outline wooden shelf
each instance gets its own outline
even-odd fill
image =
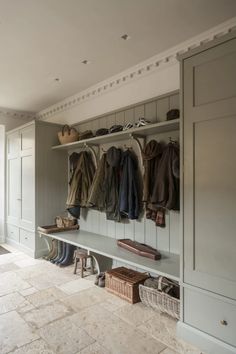
[[[88,250],[95,253],[120,261],[139,268],[152,273],[168,277],[174,280],[179,280],[179,269],[180,271],[179,257],[178,255],[161,251],[162,259],[157,261],[136,255],[118,246],[117,245],[117,240],[106,236],[81,230],[77,231],[72,231],[64,232],[53,234],[46,234],[39,232],[42,235],[50,237]]]
[[[133,128],[128,130],[96,137],[88,139],[78,141],[71,143],[61,145],[53,146],[52,149],[59,150],[68,150],[77,148],[85,146],[83,144],[92,145],[96,145],[114,142],[117,141],[130,139],[132,137],[144,137],[148,135],[152,135],[156,134],[161,133],[177,130],[179,129],[179,119],[174,119],[176,120],[166,121],[162,122],[153,124],[149,124],[143,127],[137,128]]]

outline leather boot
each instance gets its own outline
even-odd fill
[[[51,258],[55,251],[55,241],[57,240],[53,239],[52,240],[51,247],[49,252],[47,256],[44,257],[45,260],[49,260]]]
[[[56,261],[55,262],[56,265],[59,265],[64,259],[66,255],[66,243],[64,242],[62,242],[62,248],[61,257]]]
[[[51,263],[55,263],[57,259],[58,260],[59,260],[61,256],[62,244],[62,242],[60,241],[58,241],[57,253],[56,257],[55,257],[49,261],[53,262]]]
[[[63,267],[71,265],[73,263],[73,259],[74,253],[76,247],[75,246],[70,244],[66,244],[66,255],[64,259],[59,265],[61,267]]]
[[[56,258],[58,246],[58,241],[56,240],[54,240],[54,248],[51,256],[49,260],[51,261],[51,258],[52,260],[55,256]]]
[[[52,241],[50,245],[50,248],[47,255],[43,256],[43,259],[48,260],[48,256],[49,258],[52,252],[53,246],[53,240],[54,242],[53,238]]]

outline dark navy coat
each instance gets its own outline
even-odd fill
[[[121,174],[120,188],[119,201],[119,208],[120,214],[130,219],[136,219],[139,217],[140,209],[140,204],[139,181],[139,177],[138,162],[136,157],[132,151],[128,150],[123,153],[121,163],[121,169],[122,173]]]

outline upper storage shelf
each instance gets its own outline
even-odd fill
[[[74,148],[78,148],[84,146],[84,144],[92,145],[96,145],[114,142],[117,141],[129,139],[131,137],[144,137],[148,135],[152,135],[177,130],[179,129],[179,118],[174,120],[161,122],[153,124],[149,124],[143,127],[137,128],[132,128],[128,130],[110,134],[105,135],[82,140],[71,143],[61,145],[53,146],[52,149],[63,150],[69,150]]]

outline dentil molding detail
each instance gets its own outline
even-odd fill
[[[157,70],[163,70],[177,62],[177,56],[208,42],[236,30],[236,17],[235,17],[207,31],[184,42],[168,50],[150,58],[147,60],[142,62],[115,76],[111,77],[104,81],[87,89],[65,99],[39,112],[36,116],[37,119],[46,120],[50,117],[58,113],[69,109],[74,106],[82,103],[88,100],[90,100],[100,95],[107,93],[108,91],[116,89],[132,81],[136,80]]]
[[[36,115],[36,113],[32,112],[19,111],[11,109],[7,109],[7,108],[0,107],[0,116],[3,115],[6,117],[18,119],[26,119],[24,118],[31,120],[35,119]]]

